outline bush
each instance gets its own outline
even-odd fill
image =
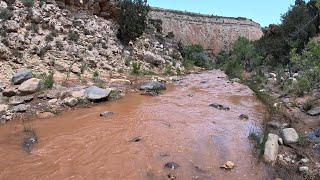
[[[133,40],[141,36],[144,31],[146,27],[146,21],[149,10],[149,6],[147,4],[147,0],[121,0],[120,3],[120,14],[118,20],[119,27],[118,32],[118,38],[124,42],[124,43],[128,43],[131,40]]]
[[[34,0],[23,0],[22,3],[23,1],[24,6],[29,7],[33,7],[34,5]]]
[[[165,75],[173,75],[172,66],[170,65],[166,65],[164,72]]]
[[[49,72],[46,76],[44,80],[44,87],[50,89],[53,87],[54,83],[54,76],[53,78],[54,72],[51,70],[49,70]]]
[[[12,16],[12,12],[8,9],[3,9],[2,11],[1,9],[0,15],[0,19],[5,20],[9,20]]]
[[[54,39],[54,38],[50,32],[48,35],[46,35],[45,39],[47,42],[55,40]]]
[[[141,66],[140,62],[139,64],[135,62],[133,62],[132,65],[132,74],[136,75],[140,75],[141,74],[140,70],[141,72]]]
[[[50,45],[46,45],[46,46],[40,49],[38,56],[40,57],[44,57],[45,54],[50,50],[51,50],[51,46]]]
[[[213,59],[210,58],[204,51],[204,50],[201,45],[191,45],[184,47],[183,47],[181,43],[178,43],[178,46],[179,50],[183,56],[184,58],[184,60],[183,64],[186,69],[190,69],[193,65],[207,69],[212,69],[213,67]]]
[[[70,40],[76,42],[78,41],[80,37],[79,36],[76,32],[70,31],[68,34],[68,40]]]

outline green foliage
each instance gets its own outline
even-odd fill
[[[165,75],[173,75],[174,74],[172,70],[172,66],[169,64],[167,65],[166,66],[164,72]]]
[[[133,62],[132,65],[132,74],[135,75],[140,75],[141,73],[141,64],[139,63]]]
[[[48,89],[51,89],[53,87],[54,83],[54,76],[53,78],[54,72],[51,70],[49,70],[49,72],[46,76],[44,80],[44,87]]]
[[[124,43],[128,43],[131,40],[133,40],[141,36],[144,31],[146,27],[146,21],[149,10],[149,6],[147,4],[147,0],[121,0],[120,3],[120,14],[118,20],[119,27],[118,34],[119,39],[123,41]]]
[[[212,69],[213,67],[213,59],[210,58],[204,51],[203,47],[200,45],[191,45],[184,47],[179,42],[178,47],[180,52],[181,51],[184,58],[183,64],[186,69],[191,69],[191,68],[193,65],[207,69]]]
[[[12,54],[17,58],[22,58],[23,56],[22,52],[16,49],[14,49],[13,51],[12,49]]]
[[[108,100],[111,101],[116,100],[121,98],[121,92],[118,90],[112,90],[110,93],[109,97],[108,95]]]
[[[79,34],[73,31],[70,31],[68,34],[68,40],[76,42],[78,41],[80,37]]]
[[[305,50],[300,54],[296,53],[296,48],[292,49],[290,54],[291,56],[291,60],[295,62],[298,66],[301,71],[303,72],[301,77],[298,79],[299,85],[301,82],[301,86],[308,86],[303,90],[308,91],[310,91],[309,87],[310,88],[320,88],[320,43],[314,40],[311,40],[306,46]]]
[[[24,5],[24,6],[29,7],[33,7],[34,5],[34,0],[22,0],[22,1]]]
[[[47,35],[46,35],[45,39],[47,42],[55,40],[54,39],[54,38],[52,34],[50,33]]]
[[[0,15],[0,19],[5,20],[9,20],[12,16],[13,15],[11,11],[8,9],[3,9],[2,11],[1,9]]]
[[[98,71],[94,71],[93,76],[93,78],[98,78],[99,76],[99,72]]]
[[[38,55],[40,57],[44,57],[45,54],[50,50],[51,50],[51,46],[49,45],[45,45],[47,46],[42,47],[39,52]]]

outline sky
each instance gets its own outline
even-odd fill
[[[192,12],[213,15],[232,17],[245,17],[254,21],[258,23],[262,26],[267,26],[270,24],[277,24],[281,22],[281,14],[286,13],[289,8],[291,4],[294,4],[295,0],[148,0],[149,6],[159,7],[168,9],[172,9]]]

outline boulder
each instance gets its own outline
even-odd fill
[[[165,59],[163,58],[159,55],[157,55],[149,51],[148,51],[144,53],[143,57],[144,61],[145,61],[152,64],[157,65],[157,66],[165,63]]]
[[[312,116],[316,116],[320,115],[320,107],[316,107],[314,108],[313,108],[306,113],[310,115]]]
[[[110,89],[103,89],[96,86],[92,86],[88,88],[87,88],[84,93],[87,98],[88,99],[92,101],[96,101],[107,100],[108,97],[112,90]]]
[[[263,157],[265,162],[268,163],[274,163],[277,159],[279,146],[278,142],[279,136],[274,134],[270,134],[272,133],[268,134],[268,138],[265,144],[264,154]]]
[[[17,105],[32,101],[34,97],[31,95],[27,96],[14,96],[9,98],[9,104],[12,105]]]
[[[295,129],[293,128],[286,128],[282,130],[282,134],[283,138],[285,144],[292,144],[298,142],[299,138],[299,136]]]
[[[0,113],[4,112],[8,110],[9,106],[5,104],[0,104]]]
[[[27,106],[25,104],[22,104],[18,105],[14,107],[13,107],[12,111],[15,112],[25,112],[27,110]]]
[[[14,74],[12,78],[12,82],[14,85],[18,85],[22,83],[31,78],[32,78],[33,75],[31,70],[27,69],[24,69],[20,70],[16,73]]]
[[[149,90],[166,90],[166,88],[164,84],[158,81],[153,81],[149,82],[145,84],[140,87],[140,90],[146,90],[144,91]]]
[[[32,78],[24,82],[20,85],[18,89],[20,93],[24,95],[29,94],[31,94],[37,92],[39,90],[40,90],[42,82],[40,79],[34,78]]]
[[[7,31],[12,32],[17,32],[20,26],[19,25],[15,20],[7,20],[5,24]]]
[[[77,105],[78,104],[78,100],[75,98],[69,97],[71,98],[65,98],[64,100],[64,104],[70,107],[73,107]]]
[[[16,89],[12,88],[6,88],[8,89],[4,89],[2,93],[3,96],[7,97],[11,97],[16,95],[17,93]]]

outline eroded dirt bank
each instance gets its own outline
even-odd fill
[[[100,104],[96,107],[65,112],[60,115],[50,119],[34,120],[26,124],[19,122],[12,122],[0,127],[0,175],[0,179],[168,179],[169,174],[181,179],[269,179],[266,167],[262,164],[257,164],[258,160],[252,155],[252,148],[247,137],[252,130],[259,127],[265,117],[265,108],[255,97],[253,92],[246,86],[236,83],[231,83],[221,71],[212,71],[199,74],[190,75],[168,88],[162,95],[155,97],[142,96],[138,94],[131,94],[115,102]],[[30,154],[21,149],[23,127],[27,125],[35,128],[39,141]],[[237,166],[231,171],[226,171],[219,168],[227,160],[233,161]],[[220,110],[208,106],[213,103],[219,103],[230,108],[230,111]],[[167,162],[174,162],[180,165],[176,170],[165,168]],[[100,117],[99,114],[104,111],[113,111],[114,115],[107,117]],[[249,120],[242,120],[238,117],[242,114],[249,115]]]

